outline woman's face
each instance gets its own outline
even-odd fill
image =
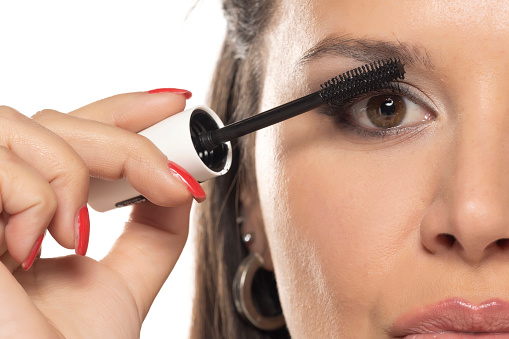
[[[509,332],[509,288],[509,4],[503,1],[397,1],[282,0],[266,34],[266,70],[262,109],[268,109],[319,89],[319,84],[350,69],[378,59],[398,56],[405,63],[406,75],[398,91],[374,99],[360,98],[342,110],[344,118],[332,117],[316,110],[258,132],[256,138],[256,169],[262,214],[287,325],[294,338],[383,338],[422,333],[455,332]],[[392,101],[397,107],[388,116],[377,114]],[[310,53],[322,41],[321,47]]]

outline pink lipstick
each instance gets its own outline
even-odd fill
[[[391,331],[391,335],[396,338],[406,338],[425,339],[432,338],[449,339],[470,338],[509,339],[509,303],[499,299],[495,299],[489,300],[478,305],[474,305],[464,300],[458,299],[449,299],[438,303],[409,312],[398,319],[393,325]]]

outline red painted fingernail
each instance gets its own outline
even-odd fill
[[[184,89],[172,88],[158,88],[160,89],[156,89],[148,91],[147,93],[160,93],[167,92],[184,95],[186,99],[190,99],[192,97],[192,93],[189,91]]]
[[[188,190],[192,195],[197,202],[202,202],[206,199],[206,195],[203,189],[199,183],[184,169],[182,167],[171,161],[169,161],[168,164],[171,174],[181,182],[185,184]]]
[[[88,209],[86,204],[84,206],[80,208],[76,216],[75,221],[75,253],[84,256],[86,253],[88,248],[90,229],[90,222]]]
[[[30,269],[34,262],[41,247],[42,242],[44,237],[44,233],[38,237],[29,254],[29,255],[26,260],[22,263],[21,267],[26,271]]]

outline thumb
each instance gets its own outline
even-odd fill
[[[4,305],[0,310],[0,337],[3,338],[63,338],[47,321],[44,316],[28,296],[23,288],[16,279],[6,267],[0,263],[0,305]],[[32,272],[19,272],[24,278],[33,277]]]
[[[140,319],[144,319],[157,294],[173,269],[183,249],[188,236],[191,201],[177,207],[169,208],[161,207],[147,202],[133,207],[133,211],[129,222],[127,222],[123,233],[117,240],[111,251],[101,262],[109,268],[119,273],[129,285],[138,308]]]

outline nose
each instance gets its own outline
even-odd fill
[[[484,260],[498,254],[509,256],[509,137],[505,130],[509,129],[509,120],[500,105],[494,109],[492,104],[489,111],[484,104],[485,109],[481,111],[466,111],[458,118],[457,129],[451,139],[451,153],[443,168],[450,168],[444,171],[443,181],[436,198],[425,215],[421,227],[421,241],[428,251],[435,254],[452,254],[471,265],[478,265]]]

